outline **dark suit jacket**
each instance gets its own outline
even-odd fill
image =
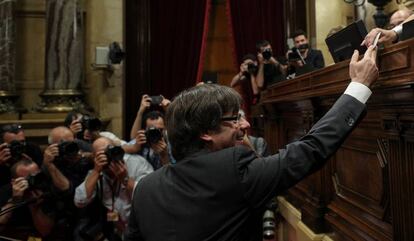
[[[340,146],[364,113],[365,105],[349,95],[342,95],[327,114],[300,140],[287,145],[285,149],[281,149],[277,154],[263,158],[257,158],[253,152],[241,146],[232,147],[215,152],[203,151],[189,156],[173,165],[166,166],[143,178],[136,187],[126,240],[170,241],[235,240],[249,240],[248,234],[252,231],[246,225],[251,217],[266,205],[274,196],[291,187],[308,175],[319,169]]]

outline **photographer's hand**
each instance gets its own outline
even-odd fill
[[[162,110],[166,111],[168,107],[171,102],[170,100],[165,98],[165,97],[161,95],[162,99],[161,104],[160,102],[160,106],[164,109]]]
[[[107,157],[103,150],[102,151],[98,151],[95,155],[94,162],[94,171],[100,174],[105,166],[108,164]]]
[[[2,143],[0,146],[0,165],[6,163],[11,157],[10,149],[6,146],[9,144],[5,143]]]
[[[375,46],[370,46],[362,59],[358,61],[359,55],[359,51],[355,50],[350,62],[349,69],[349,74],[352,82],[357,82],[363,84],[368,87],[372,85],[378,77],[379,75],[378,69],[376,65],[377,47]]]
[[[153,149],[154,153],[156,153],[160,155],[162,164],[163,165],[167,164],[169,161],[168,151],[168,147],[163,137],[161,140],[156,143],[152,144],[151,147]]]
[[[121,183],[125,180],[128,176],[127,168],[123,160],[119,160],[121,161],[115,161],[110,163],[109,168],[112,172],[117,180]]]
[[[262,54],[260,53],[258,53],[257,56],[257,58],[259,65],[263,65],[265,63],[265,59],[264,59]]]
[[[65,191],[69,189],[70,185],[69,181],[54,164],[55,159],[59,154],[58,144],[55,143],[48,146],[45,151],[44,154],[43,164],[47,169],[52,179],[53,185],[58,189],[61,191]]]
[[[12,185],[12,196],[14,200],[22,199],[25,191],[28,187],[28,181],[23,177],[19,177],[15,179],[12,179],[11,183]]]
[[[72,132],[72,133],[76,134],[82,131],[82,126],[81,122],[82,116],[79,116],[79,117],[72,121],[70,125],[70,129]]]
[[[47,167],[51,165],[52,164],[54,160],[59,154],[58,144],[55,143],[50,145],[45,149],[44,154],[43,164]]]
[[[140,107],[138,111],[142,113],[151,106],[151,98],[148,96],[150,95],[144,94],[141,99]]]

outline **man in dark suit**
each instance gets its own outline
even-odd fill
[[[145,177],[138,184],[135,190],[132,209],[125,240],[173,241],[229,240],[249,240],[251,233],[251,218],[267,204],[274,196],[291,187],[321,167],[340,146],[364,114],[366,101],[371,93],[368,87],[378,78],[378,70],[375,62],[377,50],[370,46],[362,60],[358,61],[358,51],[354,53],[350,66],[350,76],[352,81],[345,92],[323,118],[300,140],[289,144],[274,155],[258,159],[254,152],[236,143],[243,138],[244,130],[240,128],[240,117],[239,113],[240,97],[233,89],[224,86],[204,84],[184,91],[176,97],[169,107],[166,120],[169,139],[171,143],[173,155],[177,160],[176,164],[168,165]]]

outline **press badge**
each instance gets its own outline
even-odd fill
[[[107,221],[110,222],[117,222],[119,219],[119,214],[115,211],[108,211],[107,214]]]

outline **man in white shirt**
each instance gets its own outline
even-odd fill
[[[136,155],[125,154],[119,146],[113,147],[113,143],[109,138],[101,137],[94,141],[93,146],[95,167],[89,173],[84,182],[76,188],[74,202],[77,207],[83,207],[91,203],[96,196],[101,199],[103,204],[107,209],[107,221],[114,222],[121,232],[125,229],[130,211],[132,194],[136,185],[141,178],[153,171],[152,167],[143,157]],[[115,154],[114,150],[118,150]],[[109,154],[112,150],[112,154]]]

